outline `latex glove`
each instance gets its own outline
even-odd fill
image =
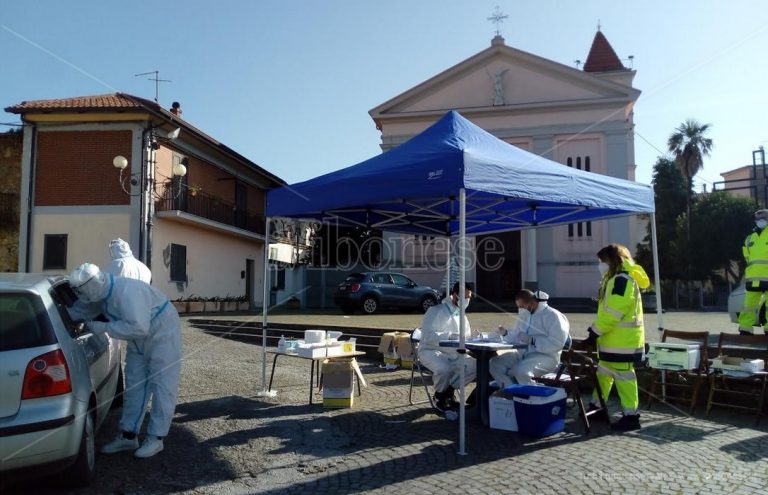
[[[107,323],[98,321],[87,321],[86,324],[86,328],[94,334],[101,334],[106,332],[108,327]]]

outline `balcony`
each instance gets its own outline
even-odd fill
[[[193,189],[183,184],[165,182],[163,189],[162,197],[155,202],[155,212],[177,211],[257,234],[264,235],[265,229],[265,218],[245,210],[239,209],[236,204],[224,200],[219,197],[210,195]],[[181,188],[181,192],[176,196],[177,188]]]
[[[16,226],[18,229],[19,221],[19,213],[20,199],[18,194],[14,193],[0,193],[0,227],[4,227],[4,228]]]

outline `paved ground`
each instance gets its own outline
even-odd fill
[[[642,414],[644,429],[630,434],[614,434],[603,424],[597,424],[590,435],[585,434],[573,410],[569,410],[566,432],[539,441],[472,423],[467,425],[467,455],[457,455],[458,425],[434,416],[425,405],[409,406],[407,400],[409,371],[386,372],[375,362],[364,363],[363,370],[370,384],[352,410],[323,410],[321,405],[308,406],[307,362],[285,358],[274,375],[278,396],[267,398],[256,395],[261,386],[261,347],[247,343],[225,340],[185,326],[183,331],[185,359],[177,414],[164,452],[152,459],[139,462],[127,453],[98,457],[98,476],[95,485],[77,493],[179,493],[272,494],[295,493],[531,493],[764,493],[768,484],[768,419],[757,428],[750,417],[715,410],[711,418],[688,417],[662,405]],[[722,314],[686,315],[680,321],[681,329],[713,328],[728,321]],[[55,490],[56,483],[35,481],[15,487],[19,493]],[[118,414],[114,413],[97,439],[101,445],[112,437]],[[312,320],[325,324],[322,314]],[[361,317],[372,327],[370,317]]]

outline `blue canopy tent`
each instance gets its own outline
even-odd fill
[[[428,129],[396,148],[355,165],[300,183],[271,190],[267,196],[267,227],[271,218],[280,217],[310,219],[321,222],[333,221],[340,225],[359,226],[403,233],[437,236],[459,236],[459,260],[465,260],[465,236],[564,224],[639,214],[650,214],[655,273],[659,273],[656,248],[654,193],[651,186],[571,168],[508,144],[470,122],[455,111],[450,111]],[[464,452],[463,387],[460,414],[460,453]],[[266,349],[267,308],[264,303],[263,342]],[[661,326],[660,289],[656,280],[657,307]],[[263,361],[263,383],[266,387],[266,360]],[[465,276],[462,262],[460,281],[463,287]],[[263,299],[267,302],[267,286],[265,282]],[[265,281],[268,261],[265,248]],[[459,348],[464,348],[463,338]]]

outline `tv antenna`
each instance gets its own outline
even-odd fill
[[[159,82],[172,82],[171,80],[161,79],[159,77],[159,71],[157,70],[146,72],[133,75],[136,77],[146,75],[154,74],[154,78],[146,78],[149,80],[155,82],[155,95],[154,102],[159,103],[158,98],[159,100]]]

